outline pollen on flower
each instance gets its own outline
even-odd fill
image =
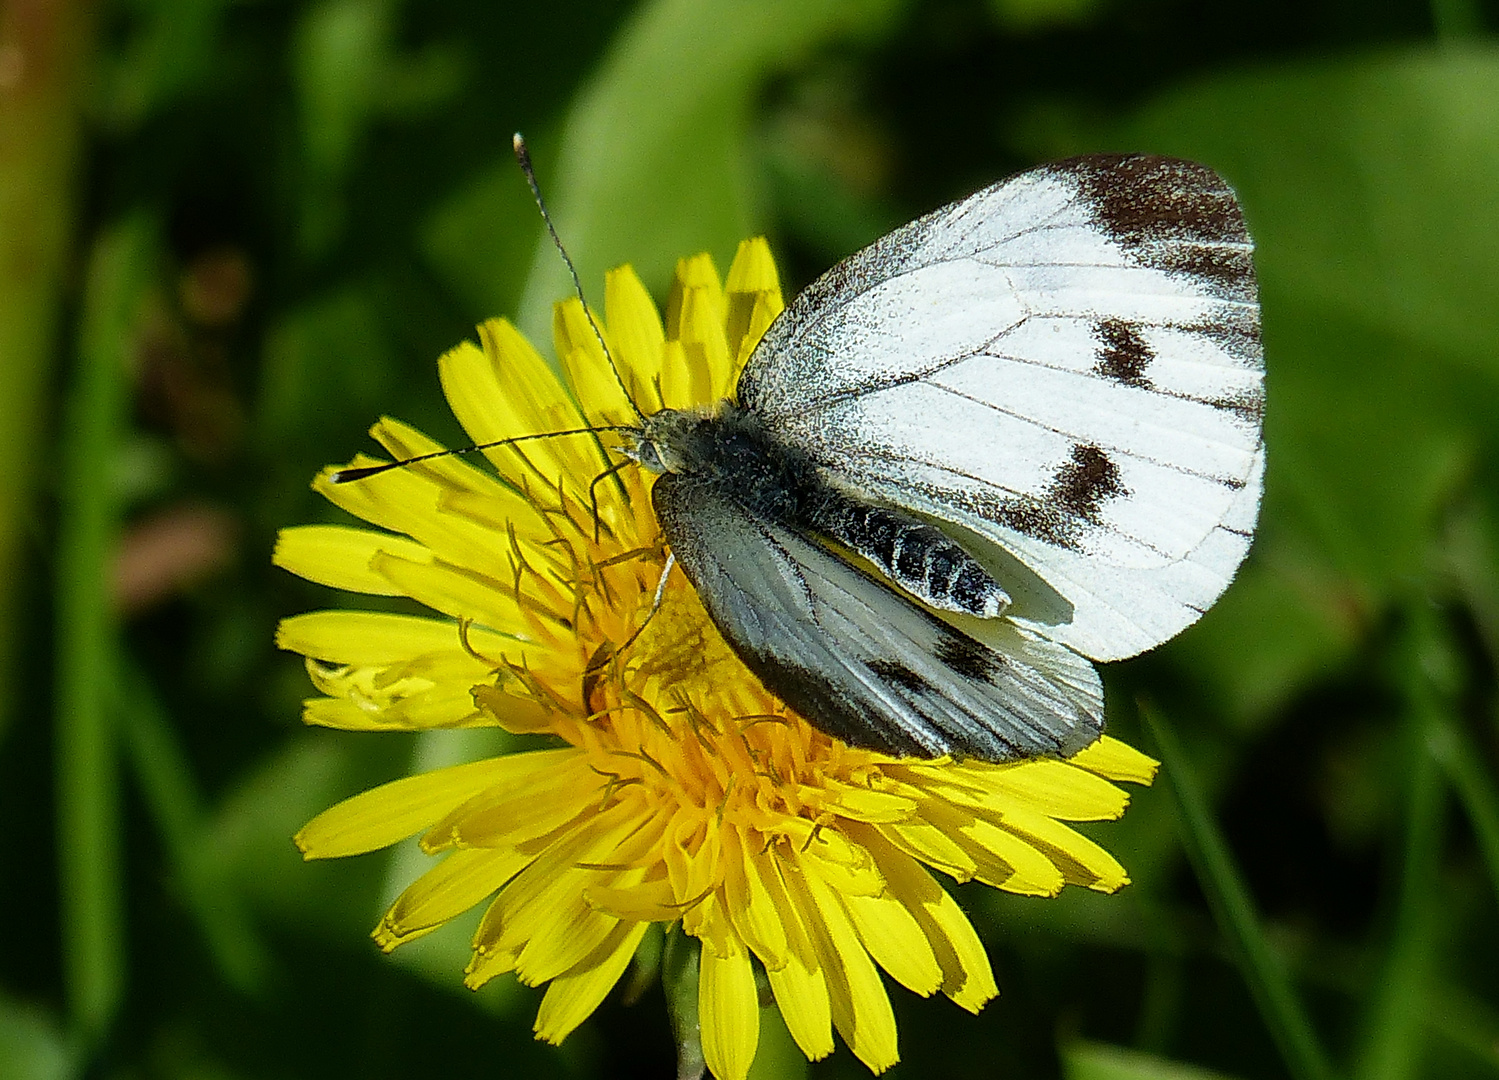
[[[1150,782],[1155,763],[1107,737],[1072,759],[1010,763],[903,761],[848,747],[814,729],[770,696],[724,642],[680,570],[661,578],[668,562],[641,469],[621,467],[606,433],[527,442],[488,451],[492,471],[443,457],[339,486],[320,476],[316,489],[374,529],[319,525],[284,531],[274,556],[282,567],[333,587],[420,601],[434,617],[329,610],[286,620],[277,642],[304,655],[319,696],[306,703],[307,722],[355,730],[414,730],[485,725],[552,737],[549,745],[398,780],[340,803],[307,824],[296,840],[309,859],[368,852],[416,834],[437,863],[399,896],[373,933],[388,951],[487,901],[464,980],[474,988],[503,973],[546,989],[536,1020],[537,1037],[557,1043],[587,1018],[615,986],[651,923],[673,924],[701,941],[699,1008],[707,1064],[721,1080],[745,1076],[758,1039],[757,969],[763,971],[793,1039],[812,1060],[832,1052],[834,1030],[875,1073],[899,1059],[885,975],[922,996],[940,992],[975,1013],[997,990],[974,927],[929,869],[1017,893],[1050,897],[1068,883],[1110,892],[1128,881],[1121,865],[1067,823],[1119,817],[1128,798],[1113,781]],[[608,276],[604,332],[626,386],[643,412],[714,402],[731,394],[736,372],[783,304],[765,241],[745,242],[723,286],[706,255],[680,263],[664,319],[628,267]],[[553,335],[565,382],[510,323],[498,319],[442,358],[439,371],[452,408],[475,443],[535,432],[628,422],[633,414],[576,300],[557,305]],[[414,429],[383,419],[372,434],[400,460],[438,449]]]

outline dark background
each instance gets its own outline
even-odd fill
[[[989,945],[1003,994],[978,1017],[893,989],[906,1076],[1124,1078],[1461,1077],[1499,1074],[1499,852],[1495,672],[1499,635],[1499,56],[1493,0],[1188,3],[1163,0],[660,0],[646,3],[215,0],[7,0],[0,4],[0,500],[4,711],[0,723],[0,1078],[249,1079],[672,1075],[672,1048],[660,990],[630,1008],[613,999],[558,1051],[530,1039],[538,992],[504,979],[477,996],[460,989],[467,929],[458,925],[386,959],[365,937],[386,900],[420,868],[410,850],[304,866],[288,838],[312,813],[367,785],[483,749],[458,737],[358,736],[301,728],[305,672],[270,644],[278,616],[348,602],[269,566],[277,527],[336,518],[306,487],[318,467],[369,447],[364,428],[384,411],[461,442],[439,394],[433,360],[487,316],[510,313],[541,343],[566,284],[508,151],[511,131],[526,131],[564,236],[595,293],[605,267],[630,260],[660,297],[675,257],[707,249],[724,269],[741,235],[768,233],[789,291],[896,224],[1036,161],[1092,150],[1152,150],[1202,159],[1237,186],[1259,248],[1269,389],[1267,494],[1255,551],[1220,605],[1173,644],[1106,671],[1113,731],[1168,762],[1121,823],[1087,828],[1128,865],[1135,883],[1118,896],[1023,900],[972,887],[957,891]],[[1193,777],[1222,830],[1230,858],[1214,860],[1211,821],[1191,816]],[[805,1075],[858,1077],[865,1070],[843,1049]],[[1140,700],[1178,734],[1179,752],[1141,724]],[[803,1075],[783,1058],[764,1075]]]

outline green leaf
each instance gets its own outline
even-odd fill
[[[1061,1049],[1063,1080],[1230,1080],[1225,1074],[1112,1045],[1076,1040]]]
[[[369,288],[352,286],[316,299],[287,313],[267,335],[258,419],[262,437],[271,445],[305,444],[327,425],[331,402],[338,402],[337,416],[358,416],[372,419],[390,399],[395,376],[396,357]]]
[[[1192,767],[1165,716],[1151,706],[1142,706],[1141,712],[1158,745],[1164,768],[1162,772],[1176,798],[1180,836],[1220,930],[1233,950],[1238,966],[1289,1071],[1296,1080],[1331,1080],[1331,1067],[1280,956],[1272,949],[1261,928],[1255,906],[1193,772]]]

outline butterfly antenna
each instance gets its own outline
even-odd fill
[[[610,431],[636,431],[633,427],[622,425],[600,425],[560,431],[537,433],[497,440],[459,448],[445,449],[376,465],[337,470],[329,478],[332,483],[341,484],[361,480],[394,469],[443,457],[463,455],[497,447],[538,439]]]
[[[619,386],[637,417],[643,422],[645,418],[626,385],[585,298],[579,275],[559,236],[542,195],[524,138],[518,131],[512,138],[514,152],[551,239],[566,266],[587,319]]]

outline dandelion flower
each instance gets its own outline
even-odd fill
[[[1052,897],[1067,883],[1112,892],[1128,880],[1118,861],[1067,823],[1118,818],[1128,799],[1114,781],[1150,782],[1156,763],[1107,736],[1071,759],[1009,763],[900,760],[847,746],[816,730],[769,695],[726,645],[681,573],[668,576],[657,612],[649,618],[666,558],[642,469],[617,465],[604,433],[528,441],[487,451],[493,471],[445,456],[336,486],[325,471],[315,489],[372,528],[306,526],[283,531],[274,558],[285,569],[337,589],[417,600],[436,616],[322,610],[285,620],[277,642],[303,655],[320,696],[305,703],[307,723],[350,730],[409,731],[487,725],[538,736],[535,748],[397,780],[333,806],[296,836],[308,859],[356,855],[417,835],[437,862],[396,899],[372,935],[388,951],[487,901],[464,980],[472,988],[512,971],[525,985],[548,985],[534,1025],[538,1038],[559,1043],[606,999],[652,923],[673,924],[700,941],[699,1008],[703,1056],[719,1080],[743,1080],[758,1046],[760,970],[794,1040],[810,1060],[832,1052],[835,1033],[876,1074],[899,1060],[886,976],[921,996],[940,992],[973,1013],[997,993],[987,956],[968,918],[930,871],[1016,893]],[[730,394],[739,368],[783,304],[773,261],[763,239],[743,242],[724,284],[705,254],[679,263],[663,319],[631,268],[607,276],[603,332],[630,394],[645,412],[716,401]],[[440,360],[441,383],[458,418],[475,443],[635,418],[577,299],[556,306],[553,333],[563,378],[508,321],[494,319]],[[441,449],[409,426],[384,418],[371,433],[398,460]]]

